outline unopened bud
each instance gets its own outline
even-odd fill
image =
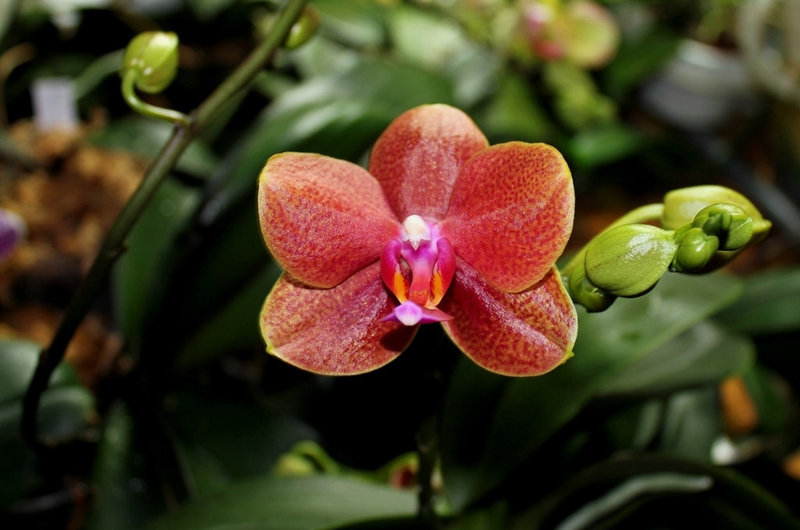
[[[672,232],[648,225],[633,224],[617,226],[603,233],[589,243],[586,249],[585,264],[586,275],[591,283],[613,295],[627,297],[640,295],[651,289],[666,271],[673,260],[676,250]]]
[[[574,302],[583,306],[590,312],[598,312],[603,311],[609,307],[615,300],[616,296],[609,294],[595,285],[586,277],[585,270],[581,267],[576,267],[569,276],[567,285],[570,295]]]
[[[178,38],[176,34],[171,32],[150,31],[139,34],[130,42],[125,51],[122,67],[123,76],[128,70],[135,70],[138,74],[135,80],[136,88],[147,93],[157,93],[163,91],[172,81],[176,76],[178,64]]]
[[[732,204],[715,204],[702,209],[696,216],[691,225],[701,228],[706,234],[718,236],[719,240],[719,248],[723,250],[738,250],[749,244],[753,237],[753,221],[742,208]]]
[[[283,45],[288,49],[295,49],[306,43],[310,38],[314,36],[319,25],[320,21],[318,12],[314,9],[310,7],[306,7],[298,20],[293,24]]]
[[[700,272],[702,268],[706,266],[713,257],[719,248],[719,240],[716,236],[706,234],[701,228],[688,225],[685,229],[679,230],[676,234],[675,240],[678,245],[672,265],[672,270],[678,272]]]
[[[731,189],[715,185],[703,185],[674,190],[666,194],[664,198],[664,208],[661,220],[661,226],[666,229],[675,230],[694,221],[695,216],[704,208],[713,204],[725,203],[734,205],[740,208],[756,223],[763,220],[767,225],[765,229],[769,229],[769,222],[764,220],[757,208],[743,195]]]

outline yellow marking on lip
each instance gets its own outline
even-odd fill
[[[404,277],[399,271],[396,271],[393,278],[392,292],[394,293],[400,303],[407,301],[408,297],[408,286]]]
[[[431,302],[433,306],[437,306],[445,294],[445,290],[441,273],[437,271],[432,274],[431,283]]]

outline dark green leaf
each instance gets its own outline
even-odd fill
[[[180,247],[176,239],[189,221],[200,200],[200,192],[167,180],[160,188],[147,207],[128,237],[128,249],[114,269],[114,297],[118,321],[133,351],[140,352],[142,335],[148,318],[156,311],[164,291],[166,272]]]
[[[98,146],[108,149],[122,150],[152,158],[156,156],[172,134],[173,128],[171,124],[158,120],[135,116],[121,119],[113,122],[99,130],[89,137],[89,141]],[[176,169],[203,179],[209,176],[215,169],[217,165],[216,156],[205,146],[195,139],[187,148],[176,164]]]
[[[611,163],[629,156],[643,146],[644,142],[640,133],[624,125],[616,123],[604,125],[580,131],[571,138],[568,145],[569,159],[578,166],[585,169],[590,169],[600,165]]]
[[[164,511],[165,507],[161,498],[161,492],[157,490],[152,468],[148,469],[147,460],[142,452],[136,431],[136,426],[126,407],[118,402],[107,414],[105,426],[96,457],[92,479],[93,501],[86,526],[88,530],[133,530],[141,528],[146,522]]]
[[[620,300],[603,313],[589,314],[579,310],[579,338],[574,348],[575,357],[549,374],[535,378],[506,380],[498,390],[497,376],[468,369],[469,378],[456,372],[446,404],[443,440],[444,448],[443,467],[450,500],[458,508],[488,492],[497,485],[556,431],[574,417],[609,380],[622,369],[732,302],[739,295],[740,285],[734,278],[722,275],[709,276],[702,279],[673,274],[665,276],[656,288],[644,297]],[[481,409],[486,412],[475,417],[461,413],[456,410],[481,399]],[[450,452],[452,446],[469,439],[469,446]]]
[[[319,528],[329,528],[371,519],[406,516],[412,515],[416,508],[416,499],[413,493],[397,490],[363,481],[334,476],[315,476],[286,478],[268,477],[238,483],[229,487],[224,494],[185,505],[176,511],[154,522],[149,528],[153,530],[210,529],[309,530]]]
[[[0,507],[5,507],[10,502],[30,491],[37,483],[39,479],[35,456],[22,442],[19,432],[22,412],[22,399],[35,367],[40,347],[32,342],[12,340],[0,340],[0,467],[3,479],[0,483]],[[92,394],[80,384],[74,371],[67,363],[62,363],[54,373],[50,385],[42,396],[38,416],[38,428],[40,439],[46,443],[51,444],[72,440],[84,432],[90,424],[94,414],[94,400]]]
[[[370,0],[316,0],[313,7],[320,12],[322,24],[320,30],[355,47],[366,47],[379,48],[385,42],[384,19],[384,11],[378,3]]]
[[[36,365],[41,347],[33,342],[21,340],[5,340],[0,340],[0,404],[13,400],[18,400],[25,392]],[[50,387],[74,385],[78,384],[77,376],[70,366],[62,363],[51,378]]]
[[[742,296],[738,301],[714,317],[727,328],[741,333],[766,334],[800,330],[800,268],[786,268],[788,269],[764,271],[747,279]]]
[[[689,329],[674,339],[655,349],[640,359],[628,365],[612,377],[600,390],[600,395],[619,394],[631,394],[648,395],[664,393],[688,387],[717,382],[734,373],[743,373],[749,369],[754,361],[755,351],[751,342],[741,337],[727,333],[710,322],[703,322]]]
[[[705,491],[712,487],[713,482],[708,476],[661,472],[640,475],[626,480],[602,496],[586,504],[574,512],[559,524],[559,530],[576,530],[591,528],[605,517],[625,508],[626,505],[632,502],[638,497],[646,495],[666,495],[679,493],[688,494]]]
[[[710,463],[711,459],[711,448],[714,440],[721,435],[722,429],[720,414],[717,405],[717,395],[715,387],[701,389],[682,392],[670,397],[664,412],[664,421],[661,440],[659,448],[669,454],[692,459],[699,462]]]
[[[189,337],[177,354],[177,362],[179,366],[186,367],[214,358],[227,351],[239,351],[259,344],[261,340],[258,330],[258,315],[266,297],[281,271],[277,264],[269,262],[268,266],[264,267],[252,281],[247,283],[224,307],[220,307],[202,327]]]
[[[167,422],[172,426],[177,447],[182,453],[185,464],[185,475],[196,495],[215,493],[238,480],[263,476],[269,474],[280,456],[289,451],[294,444],[302,440],[313,440],[317,435],[313,430],[287,414],[261,407],[249,401],[239,401],[219,395],[211,395],[182,393],[170,397],[171,406],[166,415]]]
[[[237,0],[187,0],[187,4],[200,20],[209,20],[221,14],[225,10],[232,6]]]
[[[736,472],[676,458],[660,456],[617,457],[594,465],[570,477],[548,497],[539,501],[519,519],[513,529],[552,527],[587,506],[587,495],[591,499],[608,499],[609,491],[613,498],[615,489],[638,478],[646,478],[639,486],[647,485],[647,481],[667,474],[682,481],[684,486],[704,486],[703,495],[693,492],[681,494],[671,488],[659,487],[658,481],[650,483],[655,489],[648,494],[651,500],[663,499],[666,503],[659,506],[660,512],[654,509],[657,505],[619,497],[615,512],[623,518],[638,517],[627,527],[673,527],[669,523],[700,524],[714,524],[719,527],[746,528],[798,529],[800,525],[787,507],[761,486]],[[700,481],[704,476],[710,483],[710,488]],[[592,528],[609,528],[596,522]],[[733,526],[733,519],[739,524]]]
[[[620,99],[662,67],[668,59],[672,57],[680,42],[680,36],[662,28],[653,27],[639,32],[634,36],[624,39],[621,46],[613,60],[603,69],[603,84],[608,94],[615,98]]]
[[[498,91],[491,100],[481,121],[481,125],[486,134],[495,142],[517,140],[533,142],[546,140],[550,136],[552,125],[543,109],[537,103],[536,97],[530,89],[526,80],[512,72],[505,72],[500,81]]]

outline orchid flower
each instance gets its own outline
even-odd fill
[[[559,151],[543,143],[511,142],[489,146],[486,138],[465,113],[445,105],[428,105],[411,109],[395,119],[377,141],[371,153],[368,170],[349,162],[317,154],[284,153],[271,156],[259,177],[258,212],[263,237],[270,252],[285,271],[267,297],[260,315],[260,327],[268,352],[293,365],[315,373],[333,375],[357,374],[374,370],[394,359],[410,344],[420,324],[439,322],[458,348],[483,368],[504,375],[537,375],[550,371],[570,357],[577,331],[576,313],[555,266],[571,233],[574,211],[574,193],[570,171]]]

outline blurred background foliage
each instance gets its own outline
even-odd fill
[[[800,528],[800,424],[798,416],[800,313],[800,154],[799,3],[793,0],[563,0],[312,0],[321,27],[304,47],[281,51],[248,91],[227,107],[186,152],[133,231],[105,296],[97,302],[44,395],[38,424],[45,447],[33,452],[19,438],[20,403],[42,344],[46,344],[110,223],[169,134],[170,125],[134,115],[122,101],[118,71],[124,47],[139,31],[171,30],[180,37],[180,70],[172,86],[147,100],[187,113],[206,97],[266,34],[280,2],[259,0],[5,0],[0,5],[0,207],[24,219],[27,236],[0,264],[0,521],[4,528],[415,528],[415,433],[436,406],[435,388],[444,384],[438,487],[445,528]],[[771,235],[722,272],[700,277],[667,275],[648,296],[617,301],[607,312],[589,315],[579,308],[580,330],[573,360],[544,377],[514,380],[484,372],[461,356],[436,327],[425,327],[409,351],[382,370],[350,379],[304,374],[264,354],[255,317],[279,271],[259,237],[254,198],[256,177],[269,155],[288,150],[316,152],[364,163],[372,143],[393,118],[408,108],[433,101],[456,105],[471,115],[493,143],[508,140],[547,141],[563,151],[573,171],[578,200],[571,253],[619,215],[681,186],[715,183],[741,190],[776,225]],[[72,129],[46,127],[31,94],[35,83],[47,78],[69,79],[77,121]],[[443,382],[429,379],[432,362],[442,368]]]

